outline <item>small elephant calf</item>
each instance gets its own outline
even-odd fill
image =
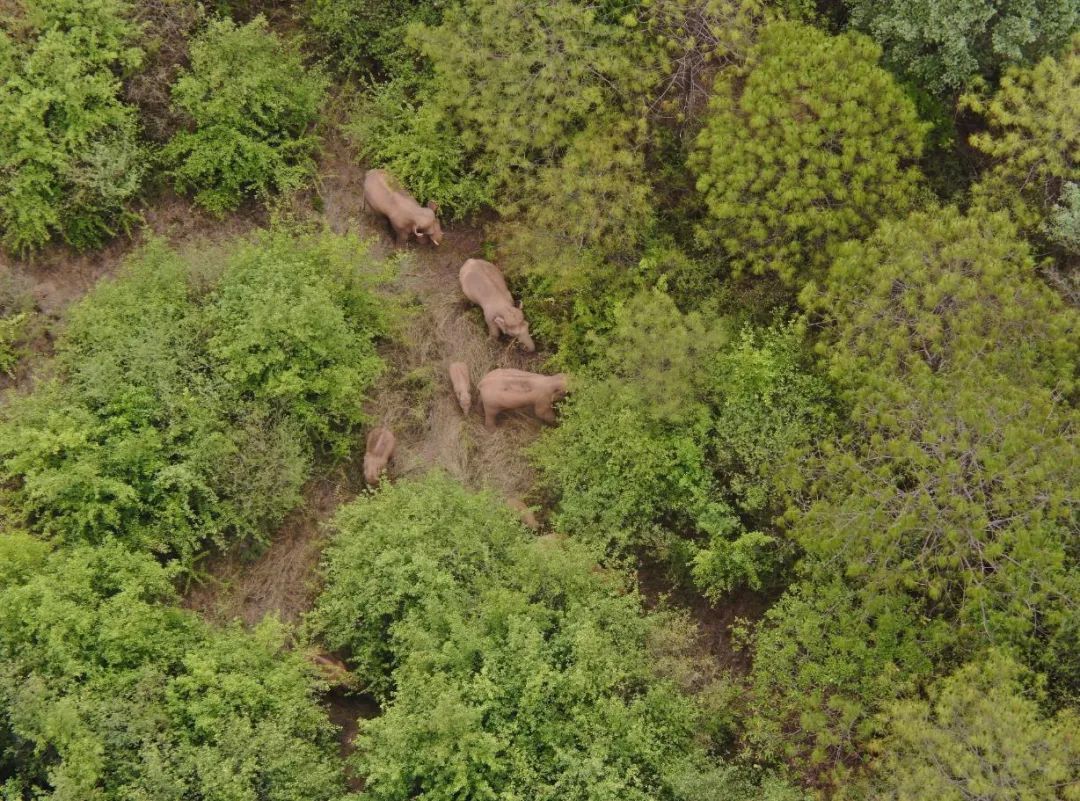
[[[366,452],[364,458],[364,475],[365,481],[368,485],[377,486],[380,481],[380,475],[392,458],[396,445],[396,439],[394,435],[389,429],[379,427],[369,432],[366,443]]]
[[[497,415],[503,411],[527,407],[532,407],[536,416],[548,423],[555,423],[554,403],[563,398],[567,393],[567,375],[562,373],[549,376],[513,369],[500,368],[489,372],[478,384],[485,415],[485,427],[494,431]]]
[[[463,414],[468,415],[472,401],[470,376],[468,366],[463,362],[452,362],[449,367],[449,374],[454,392]]]

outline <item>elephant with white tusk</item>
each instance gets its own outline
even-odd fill
[[[535,352],[535,346],[530,334],[528,324],[520,307],[515,305],[501,272],[495,264],[479,259],[468,259],[462,266],[459,272],[460,283],[464,296],[482,308],[490,337],[496,339],[502,333],[517,339],[528,352]]]
[[[436,246],[441,244],[443,234],[437,215],[439,205],[431,201],[423,207],[384,170],[375,169],[367,172],[364,179],[364,203],[388,219],[395,232],[397,246],[402,246],[413,236],[419,241],[429,240]]]

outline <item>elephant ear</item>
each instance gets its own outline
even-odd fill
[[[492,319],[499,327],[503,327],[505,324],[505,318],[501,315],[497,315]]]
[[[439,209],[439,204],[435,201],[429,201],[425,206],[433,211],[433,212],[438,213]]]

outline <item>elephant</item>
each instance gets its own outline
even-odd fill
[[[549,376],[513,369],[500,368],[491,371],[479,382],[478,386],[485,415],[485,425],[488,430],[494,430],[497,416],[502,411],[532,406],[536,416],[548,423],[555,423],[554,403],[563,398],[567,393],[568,375],[561,373]]]
[[[529,327],[519,306],[514,306],[513,300],[500,270],[495,264],[479,259],[467,259],[459,270],[459,278],[462,290],[467,299],[482,307],[490,338],[497,339],[500,333],[516,338],[528,352],[535,352],[535,346],[529,332]]]
[[[541,527],[535,515],[532,511],[524,502],[517,498],[507,498],[507,504],[518,513],[522,523],[530,529],[536,531]]]
[[[390,430],[385,428],[375,428],[368,434],[363,466],[365,482],[369,485],[377,486],[380,481],[380,475],[392,458],[396,445],[396,438]]]
[[[449,374],[454,392],[461,408],[463,414],[468,415],[472,402],[470,376],[468,366],[463,362],[452,362],[449,367]]]
[[[441,244],[443,233],[437,216],[438,204],[431,201],[423,207],[384,170],[375,169],[367,171],[364,180],[364,203],[388,219],[395,232],[397,245],[402,246],[413,236],[419,241],[427,239],[437,246]]]

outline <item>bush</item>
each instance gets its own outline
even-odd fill
[[[682,315],[665,295],[655,293],[636,297],[617,310],[615,327],[599,349],[604,355],[569,399],[559,428],[546,432],[531,450],[543,486],[557,498],[554,526],[586,541],[600,554],[622,554],[643,546],[687,563],[699,588],[715,598],[745,583],[760,590],[780,562],[783,546],[762,530],[769,526],[779,498],[776,475],[786,449],[815,440],[831,427],[827,387],[801,368],[800,332],[792,327],[744,331],[732,344],[725,323],[697,314]]]
[[[205,540],[259,539],[296,504],[314,453],[344,454],[361,423],[363,395],[382,368],[372,342],[386,323],[368,289],[384,274],[365,256],[365,271],[355,269],[359,243],[352,239],[276,231],[219,251],[205,249],[181,256],[157,242],[133,257],[118,280],[102,284],[71,311],[68,328],[58,343],[57,378],[6,408],[0,428],[0,463],[7,513],[38,533],[70,542],[101,541],[112,534],[130,545],[190,559]]]
[[[698,722],[694,702],[653,671],[660,655],[650,655],[650,640],[667,626],[663,617],[642,614],[636,595],[626,593],[616,575],[594,573],[592,561],[577,547],[530,537],[500,500],[469,494],[448,479],[436,476],[417,483],[401,483],[345,507],[336,518],[334,539],[324,561],[326,584],[312,620],[333,645],[348,648],[360,673],[388,702],[381,717],[362,724],[355,766],[366,779],[365,792],[375,799],[409,799],[421,788],[428,799],[560,796],[603,799],[705,798],[705,790],[690,791],[706,763],[693,735]]]
[[[407,27],[415,21],[437,26],[441,18],[441,4],[416,0],[310,0],[308,4],[308,17],[311,27],[326,47],[331,57],[342,70],[347,72],[366,71],[381,67],[392,72],[410,69],[412,54],[406,44]]]
[[[997,92],[989,98],[973,93],[966,95],[960,102],[986,118],[990,130],[972,134],[971,145],[994,159],[990,168],[973,189],[975,205],[995,209],[1009,209],[1023,229],[1036,229],[1044,221],[1059,198],[1067,181],[1080,181],[1080,58],[1080,36],[1076,36],[1059,58],[1047,58],[1030,68],[1013,68],[1006,73]]]
[[[796,767],[808,781],[819,786],[835,788],[854,784],[855,774],[870,762],[870,744],[882,731],[878,714],[886,703],[913,692],[920,678],[930,675],[939,649],[934,640],[944,632],[921,626],[916,606],[902,595],[868,594],[863,598],[841,580],[820,573],[794,585],[768,613],[755,636],[750,705],[753,712],[747,719],[748,737],[762,758],[784,758]]]
[[[236,208],[247,194],[265,200],[275,193],[294,191],[306,185],[316,170],[312,155],[318,139],[308,130],[321,111],[327,82],[319,72],[305,70],[298,50],[269,30],[265,19],[261,15],[242,27],[226,19],[213,20],[191,44],[191,69],[182,73],[173,88],[174,105],[191,118],[194,129],[177,133],[162,152],[179,191],[196,191],[195,201],[218,216]]]
[[[931,687],[929,702],[917,699],[894,704],[889,713],[890,733],[881,745],[884,757],[879,773],[882,785],[880,798],[910,801],[959,801],[975,797],[992,801],[1075,801],[1080,795],[1075,769],[1080,756],[1076,733],[1080,725],[1075,710],[1065,710],[1052,718],[1042,714],[1039,693],[1030,691],[1034,678],[1003,651],[991,651],[983,659],[969,663]]]
[[[462,218],[493,202],[492,188],[483,176],[475,174],[469,165],[462,143],[447,120],[420,96],[413,98],[412,80],[399,78],[376,87],[360,102],[344,129],[362,157],[390,172],[421,202],[437,201],[441,213],[453,218]]]
[[[56,234],[78,249],[95,246],[132,220],[126,204],[138,193],[147,165],[147,156],[139,142],[135,109],[120,102],[121,84],[117,74],[137,67],[143,53],[130,42],[134,29],[127,17],[130,5],[122,0],[44,0],[27,4],[24,17],[13,11],[2,12],[10,32],[0,28],[0,66],[5,78],[0,85],[0,165],[0,244],[7,250],[24,254],[45,244]]]
[[[345,794],[332,728],[313,694],[318,685],[301,657],[283,652],[284,630],[270,619],[248,633],[238,626],[213,630],[190,612],[176,608],[170,573],[148,555],[134,554],[113,542],[48,554],[26,535],[2,534],[0,550],[23,555],[21,570],[0,570],[0,745],[0,773],[5,776],[4,793],[9,798],[124,799],[256,798],[266,801],[340,800]]]
[[[851,25],[865,31],[882,46],[891,65],[933,93],[944,94],[959,90],[974,77],[996,79],[1006,65],[1029,63],[1056,52],[1080,26],[1080,8],[1071,0],[846,0],[851,12]]]
[[[702,244],[721,247],[734,273],[775,271],[786,283],[797,286],[826,268],[841,241],[870,234],[880,217],[902,214],[913,206],[920,176],[912,165],[921,155],[926,127],[919,121],[913,104],[888,73],[876,65],[880,52],[867,38],[851,34],[835,37],[797,23],[778,22],[765,27],[744,68],[721,73],[714,86],[710,111],[690,162],[710,218],[697,231]]]

